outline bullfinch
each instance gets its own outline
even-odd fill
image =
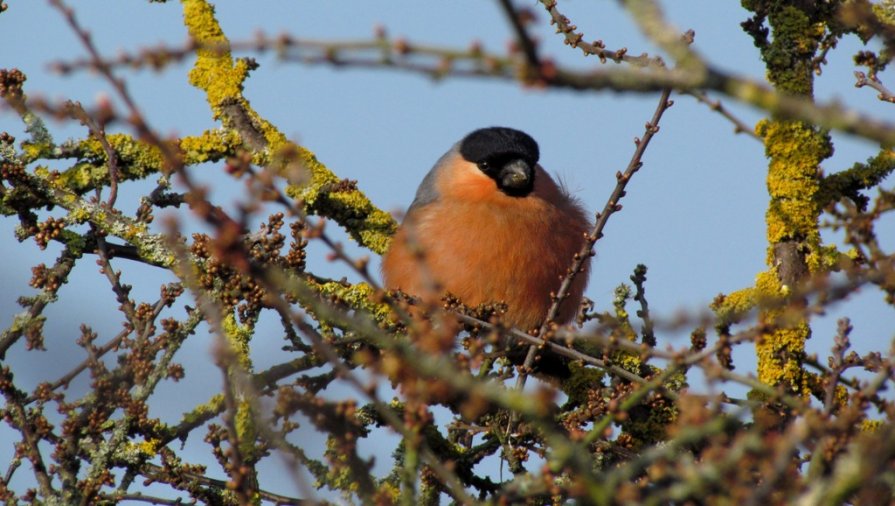
[[[551,292],[557,292],[576,255],[582,249],[591,226],[584,210],[539,164],[539,146],[531,137],[522,131],[501,127],[489,127],[471,132],[447,151],[424,178],[382,262],[382,270],[385,286],[425,298],[451,293],[469,306],[503,301],[508,306],[502,322],[525,331],[539,327],[552,304]],[[561,324],[570,322],[575,316],[587,282],[589,259],[574,280],[569,297],[562,302],[556,321]]]

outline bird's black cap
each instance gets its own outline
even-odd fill
[[[533,167],[539,160],[539,150],[538,145],[534,139],[524,132],[510,128],[502,127],[490,127],[473,131],[461,140],[459,150],[464,159],[470,162],[478,164],[482,162],[498,159],[517,158],[524,160]]]

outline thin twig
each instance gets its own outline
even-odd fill
[[[133,331],[130,329],[125,329],[100,348],[97,349],[96,353],[92,354],[59,379],[49,384],[49,390],[53,391],[63,386],[66,386],[76,377],[85,370],[99,358],[120,345],[123,339],[127,337]],[[38,399],[32,395],[24,400],[23,404],[26,405]]]
[[[55,301],[59,287],[52,284],[43,288],[40,294],[33,297],[26,312],[15,317],[13,324],[0,333],[0,362],[4,359],[7,351],[29,330],[29,326],[37,324],[42,317],[43,312],[49,304]],[[52,277],[61,280],[65,280],[75,265],[78,256],[73,253],[74,249],[67,244],[65,249],[60,255],[52,269]]]
[[[506,15],[511,26],[514,32],[518,43],[524,55],[530,70],[536,73],[540,73],[540,60],[535,42],[529,34],[525,26],[521,14],[512,4],[512,0],[499,0],[499,4]]]
[[[761,141],[761,139],[755,132],[753,128],[751,128],[744,122],[738,118],[725,107],[720,100],[716,100],[710,99],[705,91],[697,90],[684,91],[683,93],[691,96],[701,103],[705,104],[712,110],[718,113],[729,121],[734,125],[734,134],[744,133],[754,139]]]
[[[595,41],[592,54],[630,63],[636,68],[619,68],[582,71],[558,66],[544,84],[550,88],[598,91],[606,89],[636,93],[650,93],[668,88],[680,91],[699,90],[713,90],[781,117],[797,119],[889,144],[895,143],[895,125],[844,107],[837,102],[816,103],[812,100],[781,94],[764,83],[728,73],[709,65],[702,72],[694,73],[685,69],[666,69],[660,59],[646,55],[628,56],[624,50],[602,51]],[[281,59],[309,64],[404,70],[427,75],[434,78],[457,77],[474,77],[518,81],[519,75],[513,59],[483,51],[479,48],[460,50],[396,41],[393,45],[384,44],[381,39],[357,42],[329,42],[293,38],[288,36],[270,37],[261,35],[253,42],[227,44],[228,48],[264,51],[277,50]],[[192,43],[184,47],[172,50],[163,48],[147,51],[155,57],[126,55],[116,60],[57,62],[54,67],[62,73],[81,68],[89,68],[101,71],[118,66],[148,65],[152,62],[177,61],[191,57],[197,48],[214,51],[218,46]],[[409,57],[413,55],[429,57],[430,63],[420,63]],[[455,68],[456,62],[469,62],[470,68]],[[555,6],[555,0],[540,0],[547,5]],[[574,47],[579,47],[585,43],[579,40]],[[383,58],[383,46],[388,51]],[[344,56],[346,52],[355,56]]]
[[[868,77],[864,72],[856,71],[854,73],[856,80],[855,87],[859,88],[864,87],[869,87],[879,92],[877,97],[879,100],[891,103],[895,103],[895,94],[882,83],[875,74],[872,74]]]
[[[660,57],[651,57],[645,53],[638,56],[629,55],[626,47],[615,50],[606,49],[602,41],[598,40],[589,43],[585,41],[583,33],[577,31],[577,27],[564,15],[556,8],[557,0],[539,0],[551,17],[550,23],[556,26],[557,33],[563,34],[565,44],[571,47],[580,49],[585,56],[596,56],[603,62],[610,60],[617,62],[626,62],[638,66],[650,66],[663,67],[664,63]]]
[[[519,341],[527,343],[535,349],[543,347],[557,354],[573,360],[578,360],[605,370],[619,377],[635,383],[645,383],[646,379],[621,367],[609,364],[602,360],[580,352],[572,348],[513,329],[508,329],[502,331]],[[479,326],[488,329],[495,329],[492,324],[461,313],[455,313],[456,318],[464,323]],[[642,351],[638,347],[636,351]]]
[[[640,304],[640,308],[636,314],[643,321],[642,336],[642,342],[651,348],[656,347],[656,339],[654,331],[654,324],[650,316],[649,305],[645,295],[645,287],[647,267],[642,264],[638,264],[635,269],[634,273],[630,278],[635,285],[636,291],[633,299]]]
[[[110,194],[106,204],[110,209],[114,208],[117,199],[119,174],[118,161],[118,156],[106,137],[105,129],[86,113],[81,104],[73,101],[69,102],[71,115],[79,120],[83,125],[87,127],[90,133],[100,144],[107,157],[107,166],[110,182]],[[98,199],[102,187],[101,185],[97,185],[96,191]]]
[[[286,496],[261,489],[257,489],[260,498],[279,504],[290,505],[321,504],[319,501],[312,501]],[[227,482],[224,480],[215,479],[200,474],[187,471],[182,471],[183,475],[204,485],[213,487],[222,490],[228,490]],[[152,477],[154,472],[162,477],[167,471],[164,467],[151,463],[147,463],[143,465],[149,472],[147,477]],[[110,497],[119,497],[115,494],[109,494]]]
[[[845,353],[850,346],[849,335],[852,329],[849,318],[843,318],[838,321],[837,329],[837,333],[835,337],[830,360],[829,383],[826,387],[825,393],[823,414],[827,416],[833,412],[836,406],[836,392],[842,373],[848,366],[845,359]]]
[[[581,270],[584,264],[594,253],[594,247],[596,243],[603,235],[603,231],[611,215],[622,209],[619,201],[625,196],[625,189],[632,176],[642,167],[641,159],[651,139],[659,129],[659,122],[663,114],[673,103],[669,98],[672,90],[666,89],[660,96],[659,102],[651,120],[646,125],[645,131],[642,139],[635,139],[636,149],[624,173],[620,172],[616,174],[617,184],[601,212],[597,214],[595,225],[582,248],[576,255],[565,277],[562,282],[553,302],[537,335],[548,340],[547,332],[553,324],[561,304],[568,296],[575,277]],[[529,348],[516,383],[516,389],[521,391],[525,384],[529,372],[537,354],[538,346],[533,345]]]
[[[98,50],[89,32],[80,25],[76,17],[73,9],[68,6],[61,0],[49,0],[50,4],[58,10],[65,18],[68,24],[89,54],[92,65],[113,87],[130,113],[128,120],[136,130],[138,134],[159,149],[169,172],[172,172],[182,164],[172,147],[150,128],[123,80],[117,77]]]

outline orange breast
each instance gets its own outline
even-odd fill
[[[509,305],[504,323],[526,330],[539,326],[551,304],[550,293],[558,290],[561,280],[583,243],[589,224],[582,210],[562,192],[542,169],[538,168],[535,192],[524,198],[509,197],[495,190],[487,191],[469,181],[454,181],[438,200],[420,209],[407,219],[393,240],[391,248],[383,260],[383,273],[386,285],[416,295],[441,295],[431,293],[436,286],[459,297],[467,305],[504,301]],[[561,324],[572,320],[582,297],[587,278],[587,270],[577,276],[571,295],[564,303],[557,319]],[[413,247],[423,254],[422,258],[413,254]]]

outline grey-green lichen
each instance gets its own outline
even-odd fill
[[[38,168],[33,176],[23,175],[31,191],[37,196],[41,196],[47,200],[37,200],[33,203],[35,208],[54,205],[64,208],[68,211],[67,222],[74,224],[88,221],[109,235],[121,238],[136,247],[141,257],[148,262],[165,267],[173,266],[175,257],[168,245],[166,235],[150,233],[146,225],[108,210],[103,205],[85,200],[70,190],[61,178],[53,177],[45,170]]]

